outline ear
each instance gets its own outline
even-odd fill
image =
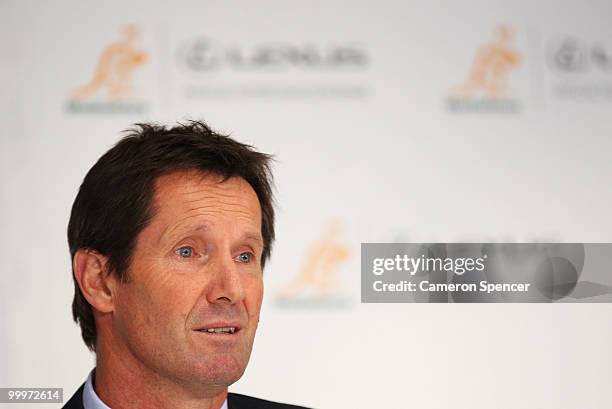
[[[75,254],[73,261],[73,269],[75,278],[78,283],[83,295],[92,307],[100,312],[106,313],[114,311],[114,296],[117,281],[114,274],[109,274],[107,267],[108,263],[107,257],[92,249],[80,248]]]

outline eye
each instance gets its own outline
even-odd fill
[[[251,253],[247,252],[242,252],[244,253],[240,253],[236,258],[236,260],[242,263],[248,263],[252,261],[253,257],[253,256]]]
[[[181,257],[186,258],[190,257],[193,255],[194,251],[192,247],[188,246],[184,246],[179,248],[174,252]]]

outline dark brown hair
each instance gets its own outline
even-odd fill
[[[137,124],[127,131],[127,135],[97,161],[84,178],[72,207],[68,228],[68,242],[72,259],[79,248],[94,249],[108,258],[108,272],[126,281],[130,258],[138,235],[153,217],[154,186],[156,178],[175,171],[193,169],[220,176],[225,180],[234,177],[241,177],[249,183],[257,194],[262,213],[262,234],[264,246],[261,262],[262,268],[269,257],[274,237],[274,216],[271,167],[271,155],[257,152],[254,148],[212,131],[203,121],[191,121],[170,127],[146,123]],[[81,292],[73,273],[75,293],[72,306],[73,318],[80,325],[83,339],[90,350],[95,350],[96,331],[92,308]]]

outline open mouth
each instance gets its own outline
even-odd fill
[[[203,332],[213,334],[233,334],[238,331],[238,327],[212,327],[210,328],[203,328],[198,330],[199,332]]]

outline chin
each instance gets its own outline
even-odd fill
[[[241,378],[246,368],[247,360],[239,359],[228,354],[223,356],[209,357],[199,362],[194,375],[202,382],[227,386],[231,385]]]

